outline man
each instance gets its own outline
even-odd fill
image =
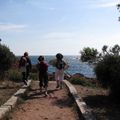
[[[27,84],[27,79],[28,81],[29,74],[31,70],[31,65],[32,67],[31,62],[30,58],[29,60],[28,54],[26,51],[24,54],[20,59],[19,63],[19,67],[21,71],[22,75],[22,80],[26,86]]]

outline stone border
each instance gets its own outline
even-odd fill
[[[66,80],[63,81],[65,85],[66,85],[70,92],[70,93],[73,97],[77,105],[78,109],[82,116],[84,120],[96,120],[96,119],[93,115],[91,110],[90,110],[86,104],[79,95],[78,95],[76,90],[74,86],[73,88],[73,85],[69,82]]]
[[[26,95],[31,83],[31,80],[28,80],[27,84],[29,84],[27,86],[23,85],[21,89],[20,89],[14,94],[13,95],[7,102],[2,105],[1,104],[0,111],[0,120],[4,119],[9,113],[12,109],[13,108],[17,105],[18,102],[20,102],[20,98]]]

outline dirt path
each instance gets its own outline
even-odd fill
[[[11,114],[10,113],[9,120],[79,120],[78,115],[76,111],[75,105],[72,99],[68,96],[68,92],[66,88],[64,87],[63,89],[59,90],[55,89],[56,86],[55,82],[50,82],[49,85],[48,92],[48,96],[45,96],[44,94],[44,90],[41,94],[39,90],[38,82],[33,82],[32,85],[32,90],[29,92],[28,97],[23,104],[19,105]]]

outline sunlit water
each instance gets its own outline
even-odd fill
[[[87,77],[91,78],[95,78],[96,77],[93,69],[94,66],[92,65],[87,64],[89,63],[85,63],[81,62],[79,58],[81,57],[78,56],[64,56],[64,60],[69,64],[69,68],[65,71],[72,75],[76,73],[80,73]],[[30,56],[32,64],[34,65],[37,64],[38,60],[37,61],[38,56]],[[48,61],[55,59],[55,56],[45,56],[45,57],[46,62],[50,62]],[[49,65],[48,72],[51,73],[55,72],[55,68],[51,65]]]

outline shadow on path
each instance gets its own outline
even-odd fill
[[[30,99],[28,100],[32,99],[36,99],[48,97],[52,97],[53,99],[54,95],[54,92],[57,91],[58,91],[58,89],[54,89],[48,90],[48,96],[45,95],[45,91],[44,90],[41,92],[40,93],[40,89],[31,89],[29,94],[26,99],[26,100]]]

